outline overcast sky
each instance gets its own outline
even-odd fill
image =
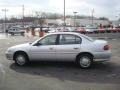
[[[115,19],[119,18],[115,16],[119,16],[120,12],[120,5],[119,0],[66,0],[66,14],[70,14],[73,15],[73,11],[77,11],[78,12],[77,14],[81,15],[85,15],[90,16],[92,11],[93,8],[94,10],[94,16],[99,17],[107,17],[112,20]],[[50,12],[55,13],[59,13],[63,14],[63,4],[64,0],[0,0],[0,16],[1,18],[4,17],[4,11],[3,13],[2,9],[7,8],[8,10],[7,15],[10,16],[21,16],[22,14],[22,6],[24,3],[25,7],[25,15],[32,15],[34,12],[35,11]]]

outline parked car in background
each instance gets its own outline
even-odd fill
[[[76,32],[82,33],[86,33],[86,31],[85,27],[78,27],[76,30]]]
[[[16,26],[12,27],[8,29],[7,28],[7,33],[11,34],[12,35],[19,34],[24,36],[25,32],[25,30],[21,27]]]
[[[104,28],[99,28],[99,33],[106,33],[108,31]]]
[[[115,28],[113,28],[110,30],[114,33],[118,32],[118,29],[114,27]]]
[[[71,61],[75,62],[82,68],[88,68],[92,66],[93,62],[98,61],[105,61],[110,60],[111,56],[111,50],[107,41],[101,40],[94,40],[89,37],[78,33],[72,32],[59,32],[55,33],[50,33],[32,43],[28,43],[14,46],[7,49],[6,54],[7,59],[12,60],[14,60],[17,65],[22,66],[28,63],[30,62],[28,61],[35,61],[35,60],[39,61],[41,60],[46,61],[50,60],[55,61]]]
[[[97,27],[96,26],[92,26],[91,24],[91,26],[89,25],[85,27],[85,29],[87,33],[91,33],[99,31]]]
[[[67,27],[68,32],[74,32],[75,31],[75,27]]]
[[[56,28],[49,28],[48,34],[49,33],[53,33],[58,32],[58,29]]]

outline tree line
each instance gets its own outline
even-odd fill
[[[7,17],[5,22],[4,18],[2,19],[0,19],[0,23],[5,23],[3,22],[10,23],[21,22],[25,21],[23,22],[33,22],[34,20],[41,19],[63,19],[63,15],[62,14],[54,13],[36,13],[36,15],[34,16],[26,16],[19,18],[12,16],[8,19]],[[105,20],[110,20],[108,18],[104,17],[100,17],[98,18],[90,16],[80,15],[76,15],[76,18],[79,19],[85,19],[86,18],[90,19],[94,18],[92,19]],[[66,18],[74,18],[74,15],[66,15],[65,19]]]

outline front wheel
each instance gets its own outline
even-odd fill
[[[27,64],[28,63],[28,59],[26,54],[22,53],[20,53],[16,55],[15,58],[15,64],[19,66],[23,66]]]
[[[24,36],[24,32],[21,32],[21,35]]]
[[[12,31],[11,35],[13,36],[14,34]]]
[[[84,69],[89,68],[91,67],[93,62],[93,58],[92,55],[88,54],[81,54],[83,55],[79,55],[77,58],[77,63],[80,67]]]

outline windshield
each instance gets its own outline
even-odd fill
[[[38,39],[30,43],[32,45],[36,44],[41,38]]]

